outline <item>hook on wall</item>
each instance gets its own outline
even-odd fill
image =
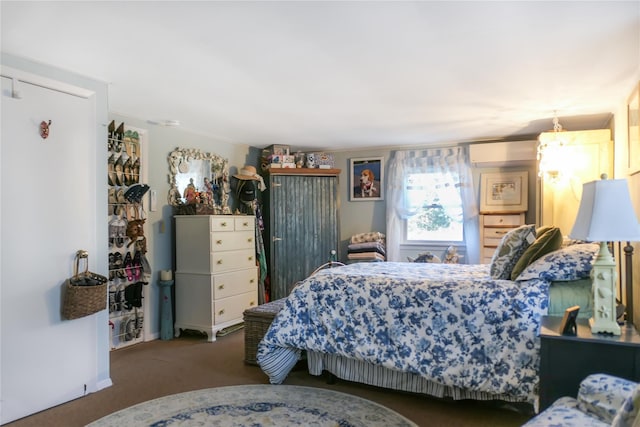
[[[40,136],[44,139],[46,139],[49,135],[49,128],[52,122],[50,119],[48,122],[47,122],[43,120],[40,124]]]

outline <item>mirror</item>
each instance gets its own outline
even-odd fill
[[[199,149],[191,149],[177,148],[168,155],[170,188],[168,198],[168,203],[173,206],[179,207],[187,205],[195,208],[193,213],[214,214],[232,214],[228,204],[230,188],[228,160],[217,155],[200,151]]]

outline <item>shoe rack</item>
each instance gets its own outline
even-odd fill
[[[140,172],[143,165],[142,150],[145,131],[127,127],[124,123],[116,124],[113,120],[108,126],[108,185],[109,274],[108,295],[110,338],[110,345],[112,350],[135,344],[145,340],[145,301],[144,294],[148,286],[151,270],[146,258],[146,240],[144,229],[146,214],[142,197],[148,188],[142,181]]]

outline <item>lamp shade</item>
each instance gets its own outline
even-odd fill
[[[612,241],[640,241],[640,225],[631,202],[627,181],[623,179],[616,179],[612,180],[601,180],[584,183],[581,201],[575,223],[570,234],[571,238],[593,242]]]

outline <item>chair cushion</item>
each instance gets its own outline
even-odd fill
[[[640,425],[640,415],[639,411],[640,405],[640,385],[637,385],[629,397],[623,403],[615,416],[611,425],[613,427],[631,427]]]
[[[578,394],[579,409],[596,417],[610,425],[632,393],[637,384],[631,381],[605,374],[593,374],[588,376],[581,382]]]
[[[578,402],[575,398],[569,397],[562,397],[554,402],[551,406],[527,422],[521,427],[547,427],[551,426],[574,427],[603,427],[610,425],[581,411],[578,407]]]

